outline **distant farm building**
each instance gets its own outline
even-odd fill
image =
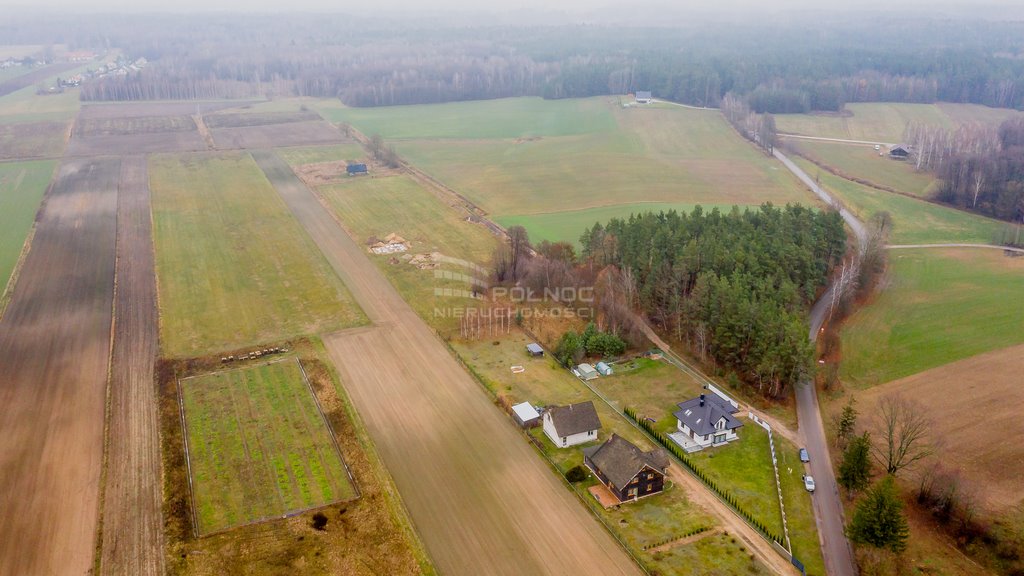
[[[642,104],[647,104],[653,101],[652,93],[649,91],[637,91],[635,94],[635,102]]]
[[[896,159],[903,160],[907,159],[910,155],[910,151],[909,146],[903,145],[898,145],[891,148],[889,152],[890,158]]]
[[[533,357],[541,357],[544,355],[544,351],[542,347],[537,343],[531,343],[526,345],[526,349],[529,355]]]
[[[368,174],[368,169],[366,163],[349,163],[346,169],[349,176],[364,174]]]
[[[596,440],[598,430],[602,427],[595,408],[591,400],[571,405],[551,407],[544,412],[543,419],[543,427],[545,433],[557,447],[563,448]]]
[[[590,447],[583,450],[585,464],[620,502],[634,501],[644,497],[660,493],[664,488],[664,478],[669,465],[668,456],[660,449],[645,452],[614,433],[609,440],[600,446]]]
[[[585,363],[577,366],[575,370],[576,374],[581,378],[585,380],[590,380],[598,378],[599,374],[597,370],[590,364]]]

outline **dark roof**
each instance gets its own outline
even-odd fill
[[[594,404],[590,401],[580,403],[567,406],[558,406],[547,409],[558,436],[567,436],[602,428]]]
[[[356,163],[352,164],[347,164],[347,171],[351,173],[354,172],[367,172],[367,167],[365,163]]]
[[[703,394],[699,397],[678,404],[680,410],[674,413],[675,417],[696,433],[701,435],[712,434],[716,431],[714,425],[722,418],[726,418],[726,429],[729,430],[741,427],[742,423],[732,415],[739,411],[733,405],[716,394]]]
[[[889,152],[890,155],[909,155],[909,146],[903,145],[898,145],[891,148]]]
[[[653,94],[649,91],[637,91],[635,97],[637,99],[651,99]]]
[[[583,450],[584,454],[597,469],[617,488],[624,488],[646,466],[664,473],[669,464],[669,459],[665,452],[659,449],[655,449],[649,452],[644,452],[628,441],[613,433],[610,439],[600,446],[590,447]]]

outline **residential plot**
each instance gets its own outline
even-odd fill
[[[796,158],[792,160],[809,174],[861,219],[865,221],[877,212],[888,212],[892,218],[893,227],[890,242],[898,244],[939,243],[991,243],[1000,241],[1007,227],[1007,223],[937,204],[869,187],[834,175],[801,158]]]
[[[870,304],[857,311],[845,324],[841,332],[843,353],[840,376],[845,385],[858,389],[875,386],[982,353],[1024,342],[1024,307],[1019,305],[1019,295],[1024,293],[1024,258],[1005,257],[999,250],[963,249],[898,250],[890,252],[890,269],[881,291]]]
[[[68,147],[68,154],[75,155],[133,154],[146,153],[196,151],[205,150],[207,145],[191,117],[184,115],[160,115],[158,111],[155,115],[143,115],[128,114],[121,116],[106,115],[86,116],[78,120]]]
[[[366,320],[346,289],[292,217],[250,155],[238,153],[151,157],[150,179],[153,196],[154,231],[161,310],[161,340],[163,355],[181,357],[275,340],[302,334],[322,333],[362,324]]]
[[[182,380],[180,387],[188,448],[187,452],[198,533],[203,534],[352,498],[357,494],[330,430],[312,395],[298,361],[293,358],[264,365],[220,372]]]
[[[286,148],[278,149],[278,153],[291,167],[296,167],[327,162],[344,162],[348,160],[356,160],[365,158],[366,154],[360,145],[354,142],[344,144]]]
[[[56,165],[55,161],[37,161],[18,163],[0,163],[0,285],[9,290],[8,283],[22,254],[26,239],[31,229],[44,194],[48,187]],[[0,298],[0,314],[1,316],[6,298]],[[0,295],[4,295],[4,290],[0,290]]]

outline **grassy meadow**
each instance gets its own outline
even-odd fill
[[[334,108],[320,111],[331,120],[349,122],[364,133],[380,133],[411,163],[447,184],[498,218],[654,202],[679,204],[758,205],[769,200],[777,204],[813,201],[789,173],[741,139],[717,112],[674,108],[622,108],[617,98],[546,101],[532,98],[375,109]]]
[[[907,123],[914,122],[947,128],[954,128],[960,124],[975,122],[997,124],[1003,120],[1018,113],[1013,110],[991,108],[979,105],[946,103],[928,104],[893,103],[851,103],[846,105],[846,114],[780,114],[775,116],[777,128],[779,132],[821,137],[897,143],[901,141]]]
[[[321,186],[318,190],[359,244],[363,244],[372,236],[382,238],[394,232],[411,243],[408,254],[388,255],[368,254],[420,316],[436,328],[457,329],[458,320],[434,317],[434,307],[452,305],[452,298],[434,295],[435,286],[469,290],[468,284],[437,277],[437,273],[443,270],[472,275],[471,270],[447,264],[437,269],[421,269],[407,262],[409,254],[428,254],[437,252],[446,256],[486,266],[497,244],[497,238],[482,225],[464,221],[464,215],[408,176],[353,178],[337,184]]]
[[[215,373],[184,380],[181,385],[198,531],[204,534],[247,523],[355,497],[357,493],[349,478],[340,454],[307,386],[297,360],[285,360],[269,364]]]
[[[920,197],[928,197],[936,179],[928,173],[915,171],[912,163],[892,160],[885,154],[881,155],[870,146],[790,139],[786,143],[797,150],[799,154],[818,164],[828,167],[847,177],[869,183],[873,185]]]
[[[0,163],[0,296],[3,295],[20,257],[27,237],[33,225],[35,217],[55,169],[56,161],[35,161],[15,163]],[[0,312],[4,308],[0,304]]]
[[[990,218],[870,187],[836,176],[801,158],[795,158],[794,162],[814,178],[818,178],[821,186],[825,188],[862,220],[868,220],[875,212],[888,211],[892,217],[893,231],[890,242],[896,244],[957,243],[989,243],[1000,237],[1007,224]]]
[[[161,344],[164,356],[189,356],[312,333],[320,333],[363,324],[366,318],[310,239],[304,233],[249,154],[225,153],[213,155],[161,155],[151,157],[149,167],[161,317]]]
[[[891,251],[890,268],[884,288],[875,300],[855,313],[845,324],[841,332],[843,356],[840,376],[845,385],[860,389],[881,384],[978,354],[1024,342],[1024,308],[1019,303],[1019,296],[1024,293],[1024,258],[1007,258],[998,250],[976,249],[919,249]]]
[[[328,162],[339,162],[363,159],[367,156],[359,144],[353,142],[344,144],[288,148],[277,149],[278,155],[291,166],[300,166],[310,164]]]

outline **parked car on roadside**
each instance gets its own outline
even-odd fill
[[[810,475],[804,475],[803,478],[804,484],[807,491],[813,493],[815,490],[815,483],[813,477]]]
[[[800,461],[806,463],[810,461],[809,454],[806,448],[800,448],[799,453],[799,455]]]

